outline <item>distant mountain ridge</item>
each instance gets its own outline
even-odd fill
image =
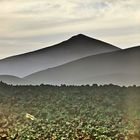
[[[24,80],[28,82],[26,83],[37,84],[43,83],[48,84],[57,84],[55,85],[66,84],[70,85],[76,84],[74,85],[81,84],[91,84],[95,83],[102,84],[109,84],[111,83],[119,85],[132,85],[137,84],[135,85],[140,85],[140,61],[139,63],[140,57],[140,47],[133,47],[135,48],[130,48],[125,50],[121,50],[119,51],[101,54],[89,56],[57,67],[32,74],[24,78]]]
[[[37,85],[44,84],[59,85],[63,84],[70,85],[99,84],[112,84],[128,86],[131,85],[140,85],[140,46],[138,46],[122,50],[114,46],[96,39],[91,38],[81,34],[74,36],[67,40],[53,46],[42,49],[24,54],[7,58],[0,61],[0,81],[2,81],[11,84],[18,84],[24,85],[28,84]],[[24,78],[18,78],[22,76]]]
[[[31,84],[35,85],[46,84],[59,85],[63,84],[72,85],[95,84],[114,84],[127,86],[132,85],[139,85],[140,87],[140,61],[139,63],[140,57],[140,46],[136,46],[138,47],[135,47],[123,50],[118,50],[118,51],[100,54],[90,56],[79,59],[68,63],[63,65],[48,69],[35,73],[32,74],[27,76],[22,79],[19,79],[19,82],[16,84]]]
[[[21,84],[21,85],[27,82],[23,82],[24,80],[18,77],[10,75],[0,75],[0,81],[4,82],[8,84],[13,84],[14,85]]]
[[[33,73],[44,70],[50,68],[56,67],[73,61],[77,60],[81,58],[93,55],[115,51],[119,50],[121,49],[112,45],[99,40],[94,39],[90,37],[86,36],[82,34],[77,34],[79,35],[74,36],[67,40],[58,44],[38,50],[31,52],[15,56],[0,60],[0,75],[11,75],[19,77],[24,77]]]

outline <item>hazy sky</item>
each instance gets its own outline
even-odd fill
[[[13,55],[34,50],[54,44],[62,41],[76,34],[81,33],[85,34],[90,36],[107,42],[119,46],[117,47],[125,48],[140,45],[140,0],[0,0],[0,58],[2,58]]]

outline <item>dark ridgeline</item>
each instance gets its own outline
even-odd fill
[[[132,85],[137,84],[135,85],[140,85],[140,61],[139,63],[140,57],[140,47],[135,47],[133,48],[107,53],[96,55],[91,56],[80,59],[63,65],[32,74],[24,78],[24,80],[30,82],[28,83],[37,84],[43,83],[54,84],[76,84],[74,85],[81,84],[79,85],[86,84],[91,84],[95,83],[102,84],[109,84],[111,83],[119,85]]]
[[[8,58],[0,61],[0,72],[4,72],[8,74],[8,75],[1,75],[0,80],[1,80],[7,83],[14,84],[31,84],[36,85],[45,84],[60,85],[62,84],[73,85],[94,84],[92,83],[103,84],[108,84],[112,83],[113,84],[129,86],[130,85],[140,85],[140,79],[139,81],[140,73],[140,46],[134,47],[127,49],[122,50],[114,46],[109,44],[86,36],[81,34],[72,37],[66,41],[48,48],[46,48],[25,54]],[[15,74],[20,75],[24,75],[28,73],[32,73],[22,78],[19,78],[14,76],[10,76],[9,77],[8,71]],[[8,69],[4,68],[8,67]]]
[[[23,77],[39,71],[58,66],[81,58],[97,54],[119,50],[120,49],[110,44],[97,40],[81,34],[74,36],[67,40],[58,44],[38,50],[24,54],[19,55],[10,57],[2,60],[0,60],[0,75],[10,75],[14,76]]]

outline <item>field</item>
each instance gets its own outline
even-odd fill
[[[44,85],[36,86],[14,86],[5,84],[1,82],[0,85],[0,140],[140,140],[140,87],[133,86],[131,87],[123,87],[112,85],[97,86],[96,84],[91,86],[87,85],[83,86],[65,86],[67,85],[57,86]]]

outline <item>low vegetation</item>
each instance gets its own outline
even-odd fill
[[[0,85],[0,140],[140,140],[140,87],[133,86],[131,87],[123,87],[112,85],[108,85],[100,86],[96,85],[88,86],[90,85],[80,86],[65,86],[67,85],[57,86],[44,85],[36,86],[14,86],[5,84],[1,82]]]

